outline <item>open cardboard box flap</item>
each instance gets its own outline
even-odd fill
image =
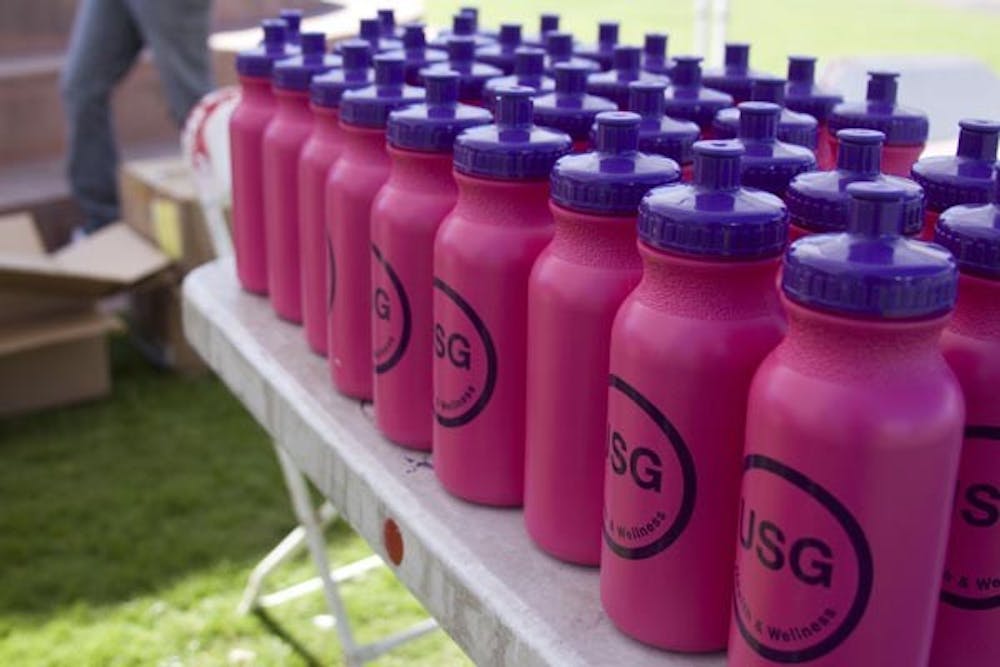
[[[15,323],[4,327],[0,334],[0,357],[55,344],[67,342],[83,338],[121,330],[123,325],[117,318],[95,311],[74,313],[31,321]]]
[[[26,290],[96,298],[136,284],[169,268],[172,260],[124,223],[111,224],[88,236],[49,255],[32,250],[30,235],[24,225],[28,224],[37,239],[37,231],[28,216],[14,216],[0,221],[0,285],[22,291]]]

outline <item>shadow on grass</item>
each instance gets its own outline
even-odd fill
[[[287,630],[263,609],[255,609],[252,613],[264,627],[272,634],[279,638],[291,648],[307,667],[321,667],[324,663],[311,652]]]
[[[0,422],[0,590],[0,613],[41,614],[74,602],[109,603],[161,588],[186,573],[224,562],[249,563],[263,555],[293,524],[284,487],[267,436],[215,378],[184,379],[149,369],[122,340],[113,340],[114,392],[110,400]]]

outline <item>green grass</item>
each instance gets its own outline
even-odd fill
[[[731,0],[728,39],[752,42],[751,65],[783,75],[788,54],[809,54],[824,58],[849,55],[947,53],[981,58],[1000,73],[1000,6],[992,9],[956,8],[951,0]],[[679,54],[692,51],[693,0],[632,0],[616,2],[605,0],[547,0],[507,0],[501,3],[480,2],[482,24],[491,26],[507,20],[523,22],[526,33],[537,33],[539,12],[554,11],[562,13],[562,28],[571,31],[583,42],[595,41],[598,21],[606,19],[620,21],[623,42],[639,44],[645,31],[664,31],[670,34],[670,53]],[[477,3],[427,0],[428,24],[447,25],[458,7]]]
[[[334,632],[317,629],[312,618],[327,611],[319,593],[270,611],[270,618],[236,616],[235,609],[251,566],[291,528],[293,522],[281,477],[267,438],[221,384],[213,378],[183,379],[151,370],[121,341],[114,341],[115,394],[107,401],[0,422],[0,665],[228,665],[240,654],[251,658],[244,665],[341,664]],[[342,588],[362,642],[425,617],[423,610],[387,570],[380,569]],[[381,659],[376,665],[465,664],[463,653],[441,632],[436,632]],[[363,541],[341,523],[328,531],[332,562],[344,563],[371,553]],[[314,574],[305,555],[281,569],[275,583],[292,583]]]

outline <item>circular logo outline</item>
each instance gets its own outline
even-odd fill
[[[333,310],[336,291],[336,263],[332,239],[329,234],[326,234],[327,268],[329,272],[327,277],[328,281],[327,288],[327,311],[329,312]]]
[[[852,544],[858,563],[858,582],[857,591],[849,609],[840,625],[830,634],[817,643],[803,649],[788,651],[775,649],[757,640],[746,626],[740,614],[735,587],[733,595],[733,616],[740,633],[751,648],[764,658],[783,663],[795,663],[811,661],[829,653],[842,643],[854,630],[860,622],[870,599],[874,578],[874,561],[869,544],[859,523],[841,502],[827,490],[798,471],[764,454],[750,454],[744,457],[743,473],[756,468],[775,474],[812,497],[824,507],[838,522]]]
[[[629,560],[642,560],[653,556],[663,551],[677,540],[689,524],[695,507],[697,492],[697,476],[693,458],[678,430],[656,406],[637,390],[620,377],[612,373],[609,376],[609,386],[619,391],[636,404],[667,438],[680,465],[683,488],[681,504],[674,520],[666,531],[656,540],[637,547],[626,547],[615,542],[608,530],[605,522],[602,528],[605,542],[616,555]]]
[[[375,243],[371,243],[371,248],[376,259],[386,272],[396,292],[401,307],[403,319],[399,342],[388,359],[375,365],[374,370],[375,374],[383,374],[390,370],[399,363],[407,349],[411,338],[412,320],[411,308],[402,282],[389,263],[384,258],[380,250]]]
[[[942,589],[940,595],[941,601],[959,609],[974,611],[983,611],[1000,607],[1000,594],[979,598],[967,597]],[[1000,442],[1000,427],[980,425],[970,425],[965,428],[964,435],[965,439],[975,438]]]
[[[469,303],[453,288],[436,276],[433,278],[434,287],[442,291],[463,313],[472,324],[483,344],[487,360],[487,373],[480,396],[472,406],[463,413],[455,417],[446,417],[439,414],[435,406],[434,412],[436,421],[442,426],[448,428],[455,428],[469,423],[483,411],[491,398],[495,388],[498,372],[498,363],[496,350],[491,336],[485,324]]]

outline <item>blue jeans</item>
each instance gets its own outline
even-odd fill
[[[117,169],[118,155],[110,114],[110,97],[113,90],[134,64],[144,47],[149,46],[168,101],[170,115],[180,128],[190,110],[212,86],[208,43],[211,0],[81,0],[78,6],[60,86],[69,132],[68,163],[67,172],[72,192],[86,216],[86,227],[89,232],[119,218]]]

